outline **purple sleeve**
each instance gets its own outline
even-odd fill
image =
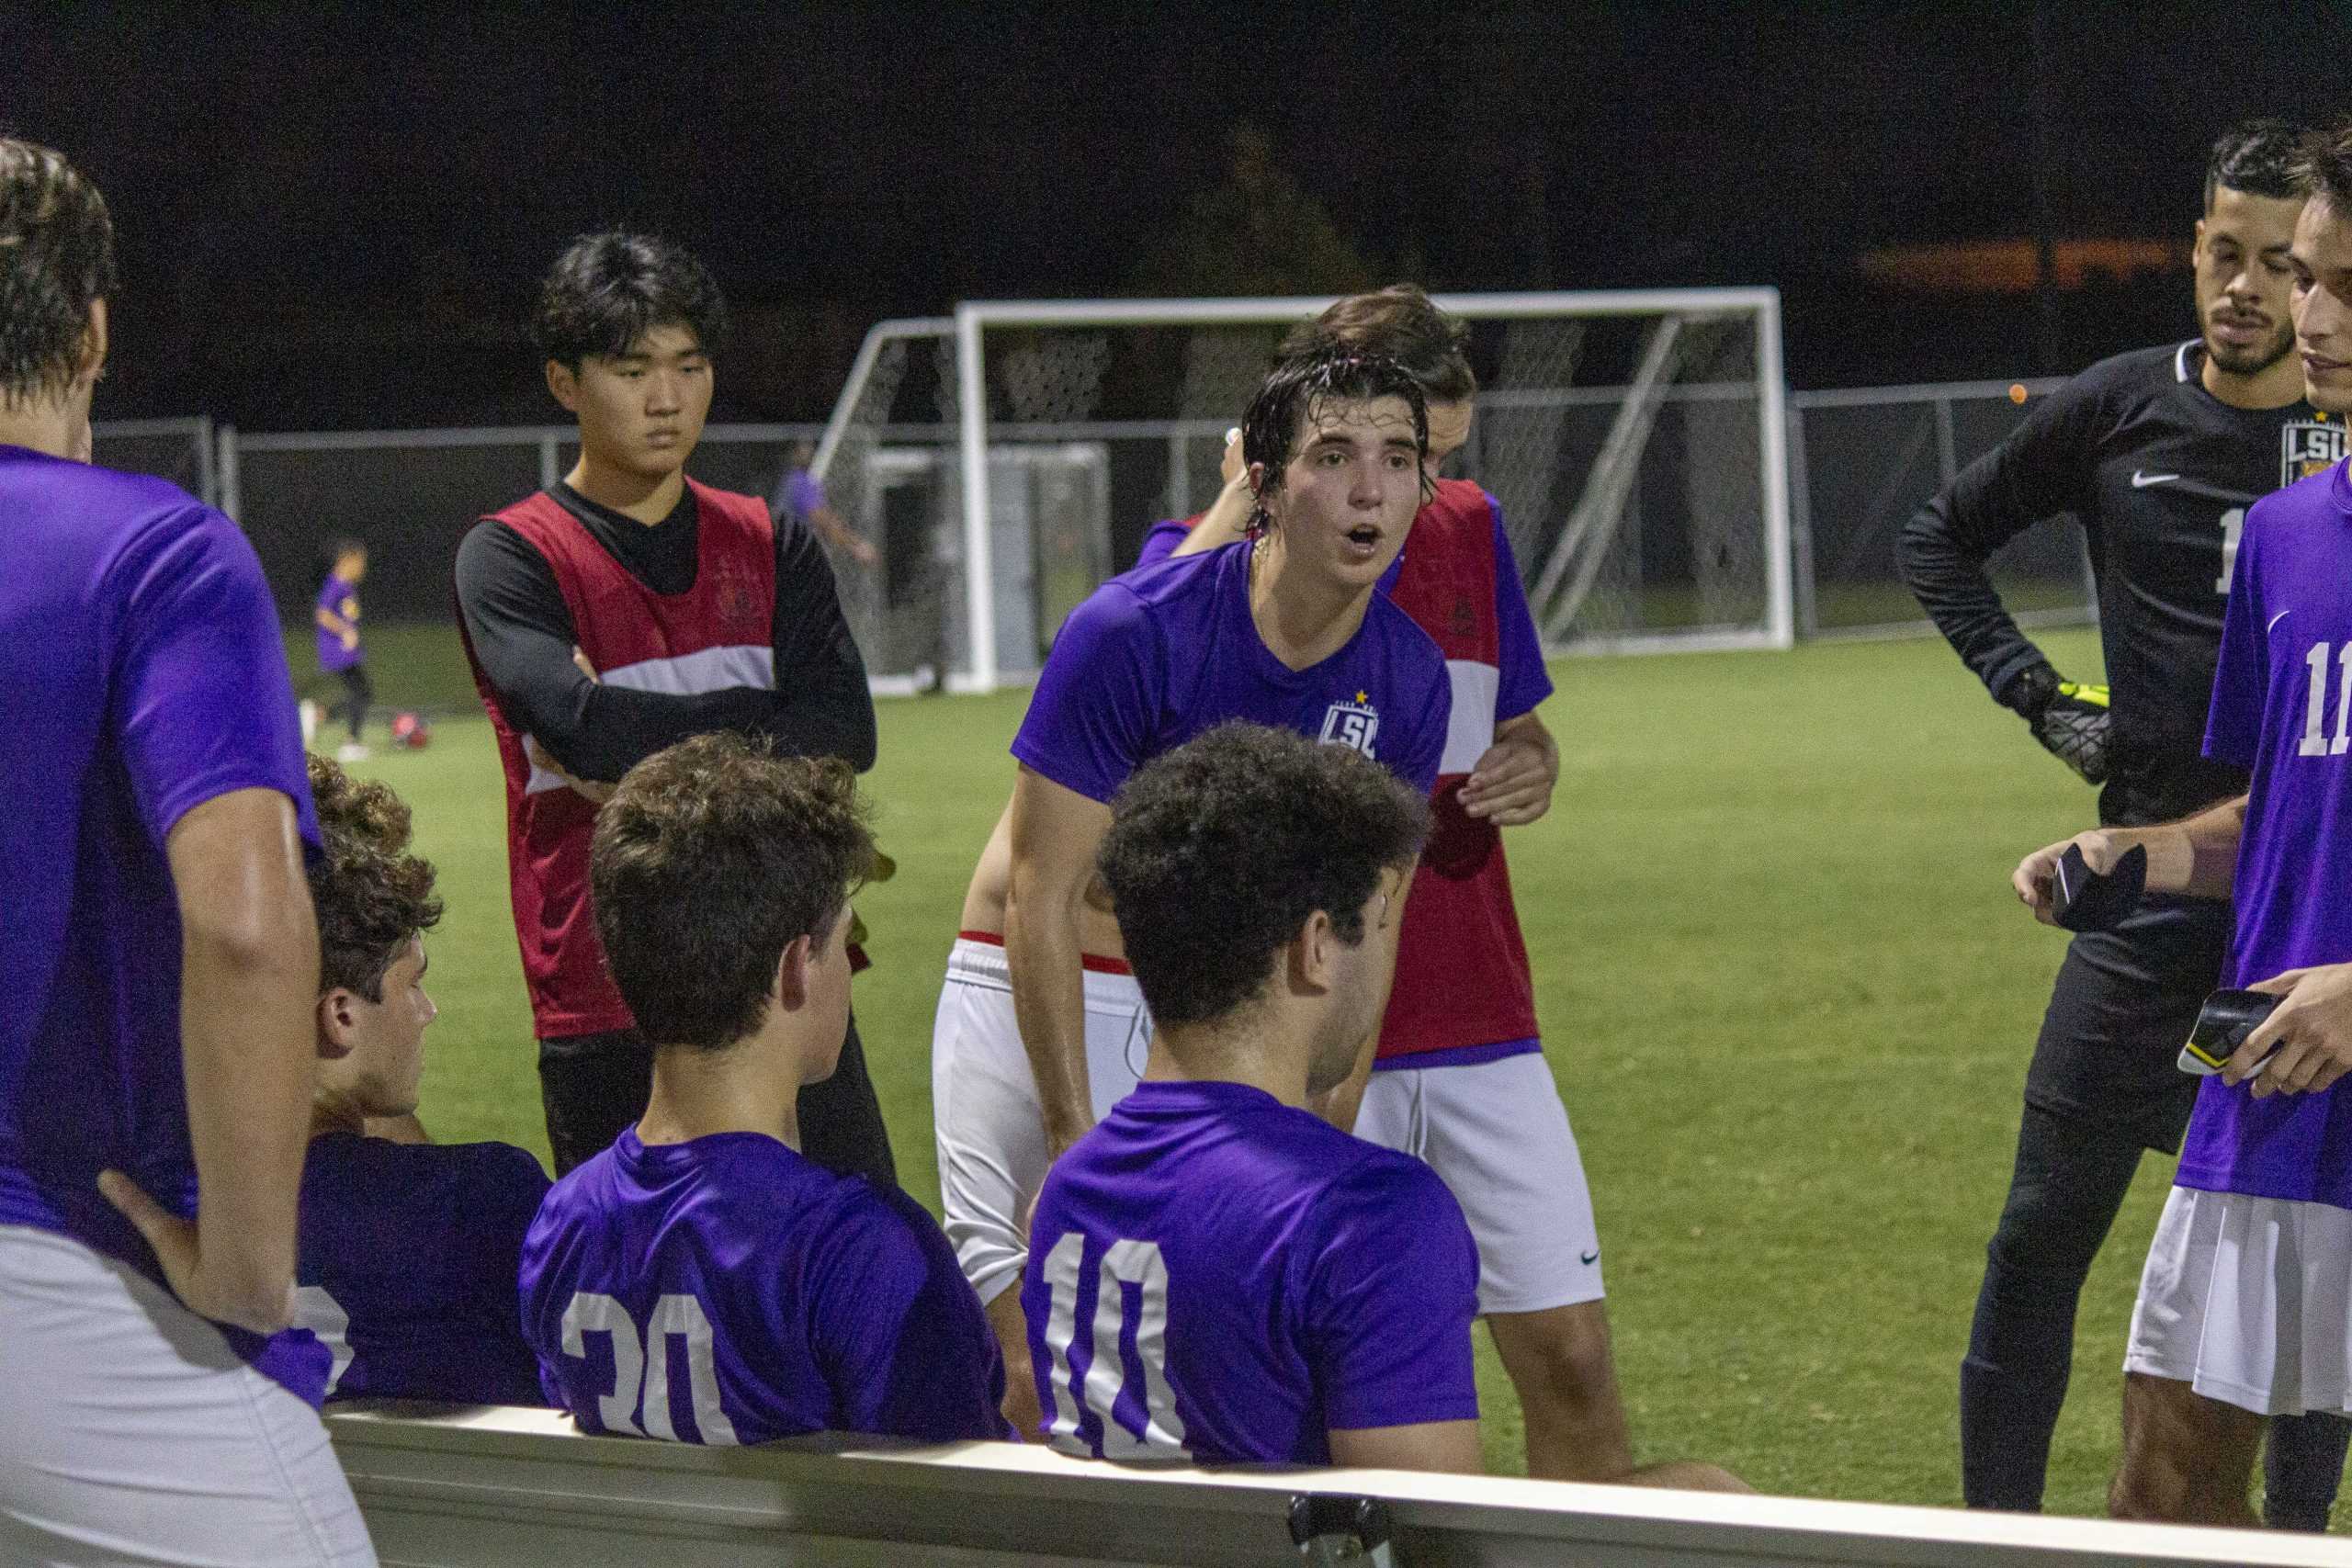
[[[796,515],[805,519],[828,504],[826,492],[821,481],[807,469],[792,472],[786,482],[786,497],[789,510]]]
[[[853,1201],[841,1206],[814,1261],[816,1349],[830,1376],[846,1430],[943,1440],[1012,1438],[1001,1409],[1006,1382],[1001,1355],[988,1321],[936,1222],[902,1193],[861,1189]]]
[[[1177,548],[1188,536],[1195,520],[1165,520],[1154,525],[1147,534],[1140,547],[1136,564],[1138,569],[1170,558]]]
[[[1476,1418],[1478,1412],[1471,1337],[1479,1273],[1476,1247],[1457,1201],[1428,1168],[1383,1159],[1367,1161],[1323,1199],[1325,1224],[1308,1282],[1308,1327],[1317,1353],[1316,1375],[1330,1429],[1351,1430]]]
[[[1151,623],[1142,604],[1127,588],[1114,581],[1099,589],[1069,615],[1057,636],[1011,749],[1013,756],[1040,774],[1088,798],[1106,803],[1128,776],[1147,757],[1165,681]]]
[[[221,795],[254,786],[276,790],[295,802],[301,838],[312,847],[319,842],[288,670],[276,612],[253,548],[233,523],[209,509],[176,514],[143,533],[113,565],[127,581],[114,670],[113,725],[139,810],[158,847],[187,811]]]
[[[2268,504],[2267,498],[2253,508],[2245,522],[2225,610],[2225,619],[2203,749],[2207,758],[2251,769],[2258,759],[2268,677],[2267,638],[2258,564],[2260,531]]]
[[[1543,659],[1538,635],[1506,529],[1499,502],[1487,496],[1493,515],[1494,556],[1496,570],[1496,610],[1498,638],[1499,683],[1494,716],[1498,723],[1531,712],[1555,691]]]

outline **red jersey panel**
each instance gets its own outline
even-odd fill
[[[755,498],[714,490],[688,479],[696,502],[697,565],[693,587],[673,596],[655,593],[602,547],[583,525],[546,492],[535,494],[492,517],[520,534],[548,563],[570,614],[579,647],[605,684],[683,695],[741,685],[774,689],[775,538],[764,503]],[[492,722],[506,782],[511,895],[520,952],[538,1039],[629,1030],[635,1021],[608,974],[591,909],[587,872],[594,806],[554,775],[532,767],[520,732],[483,673],[469,641],[466,653]]]
[[[1507,658],[1540,658],[1505,635],[1505,612],[1529,620],[1522,587],[1498,550],[1501,531],[1498,504],[1475,482],[1442,479],[1414,523],[1391,597],[1439,644],[1453,684],[1448,743],[1431,799],[1432,829],[1406,899],[1395,984],[1377,1050],[1382,1062],[1440,1051],[1536,1040],[1538,1033],[1529,961],[1515,909],[1499,830],[1491,823],[1468,818],[1459,800],[1462,783],[1493,741]]]

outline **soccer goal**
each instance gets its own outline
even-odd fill
[[[1067,611],[1103,579],[1125,569],[1152,522],[1198,512],[1217,493],[1224,438],[1259,386],[1283,331],[1330,304],[1329,298],[968,302],[951,318],[883,322],[870,333],[831,419],[817,463],[836,507],[883,552],[868,594],[851,612],[877,688],[985,690],[1034,674]],[[1778,292],[1769,288],[1440,295],[1438,304],[1470,321],[1481,389],[1468,445],[1455,465],[1497,495],[1547,649],[1568,653],[1789,647],[1792,633]]]

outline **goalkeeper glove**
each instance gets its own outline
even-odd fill
[[[2109,740],[2111,723],[2109,687],[2064,681],[2046,663],[2029,670],[2016,679],[2001,700],[2028,721],[2037,741],[2089,784],[2103,784],[2109,774]]]

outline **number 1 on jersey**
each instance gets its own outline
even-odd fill
[[[2222,570],[2215,585],[2216,592],[2225,595],[2231,592],[2235,558],[2240,547],[2246,508],[2232,508],[2222,516],[2220,524],[2224,535],[2222,556]]]
[[[2352,641],[2337,646],[2324,642],[2313,645],[2305,658],[2310,670],[2305,728],[2297,753],[2306,757],[2345,754],[2352,746]],[[2333,737],[2324,732],[2331,651],[2339,669]]]

